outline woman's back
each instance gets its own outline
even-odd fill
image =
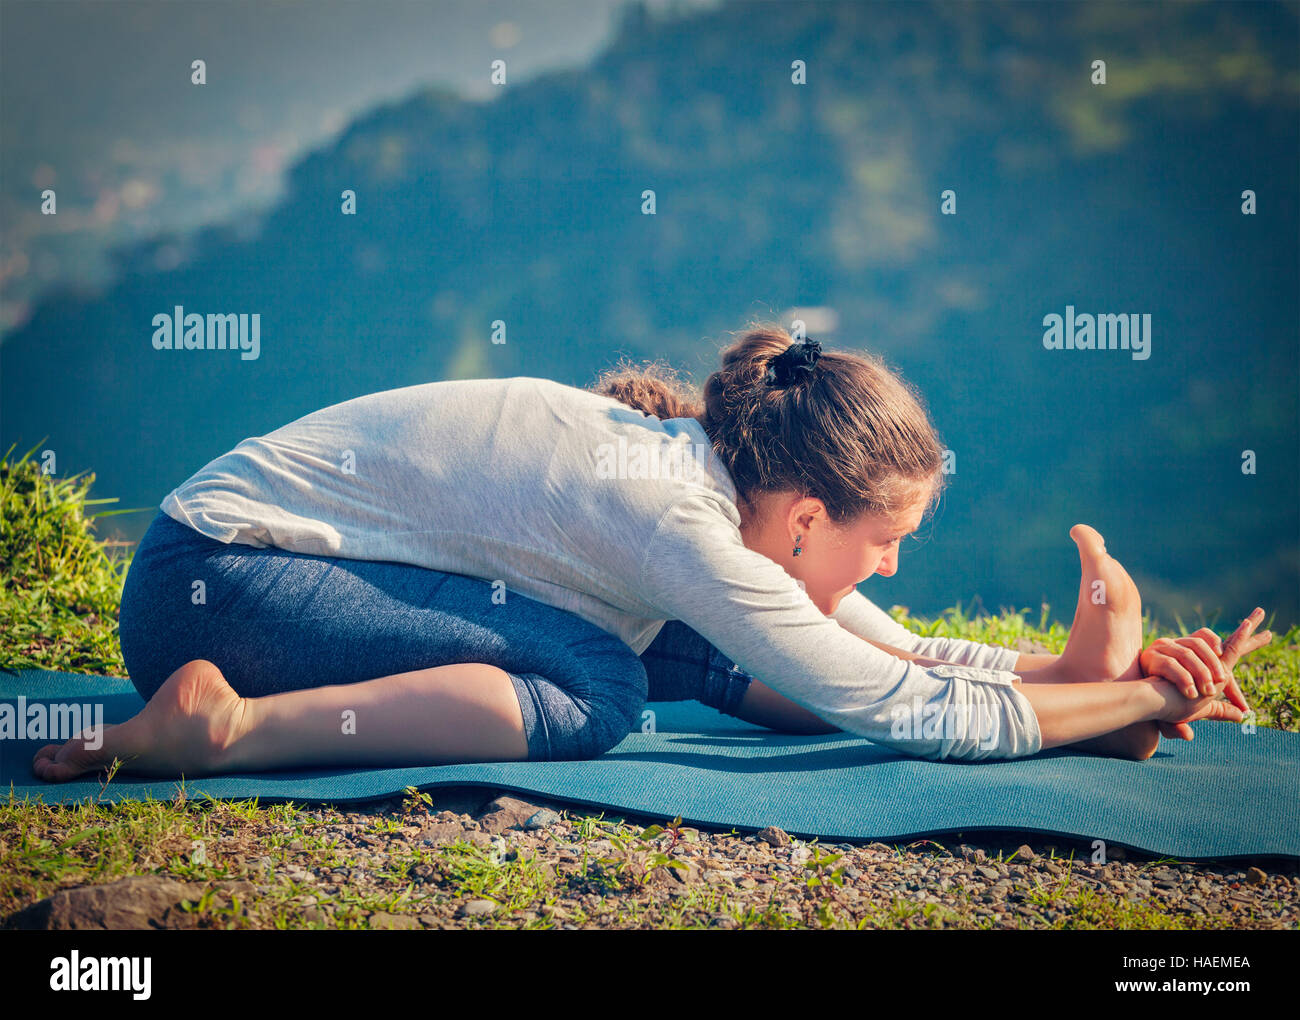
[[[659,421],[605,396],[544,379],[516,378],[434,382],[371,394],[318,410],[262,437],[248,438],[177,487],[161,504],[166,514],[215,539],[317,555],[400,562],[503,582],[506,589],[579,614],[643,651],[663,621],[635,588],[646,546],[665,510],[685,495],[702,494],[734,513],[734,488],[697,421],[687,418]]]

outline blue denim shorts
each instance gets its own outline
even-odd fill
[[[572,760],[598,757],[639,727],[645,701],[697,699],[734,716],[751,679],[682,621],[669,621],[641,657],[617,637],[574,614],[509,591],[503,600],[489,581],[405,564],[317,556],[215,541],[159,511],[137,549],[126,578],[121,603],[119,636],[127,670],[140,695],[148,700],[178,667],[196,658],[213,661],[240,696],[253,697],[369,679],[454,663],[487,663],[509,674],[520,704],[531,760]]]

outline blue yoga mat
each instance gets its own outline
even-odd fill
[[[1138,763],[1054,749],[1028,759],[977,763],[921,761],[846,734],[788,735],[753,726],[695,702],[648,703],[655,716],[655,733],[635,731],[599,760],[569,762],[503,762],[400,768],[323,768],[187,779],[186,796],[271,801],[356,801],[396,794],[408,786],[482,785],[529,793],[581,805],[743,831],[774,825],[803,838],[899,841],[938,833],[1010,830],[1061,835],[1185,859],[1300,855],[1300,734],[1260,728],[1252,735],[1229,723],[1199,723],[1194,741],[1163,741],[1154,758]],[[50,785],[31,775],[30,758],[47,740],[1,739],[0,778],[16,795],[53,803],[98,798],[104,801],[175,797],[178,781],[118,776],[102,789],[97,779]],[[129,680],[38,671],[0,674],[0,702],[102,703],[104,723],[120,722],[143,707]]]

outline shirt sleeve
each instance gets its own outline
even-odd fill
[[[673,503],[661,518],[648,543],[641,567],[642,591],[667,619],[682,619],[749,674],[834,726],[913,756],[937,760],[1022,757],[1041,751],[1042,739],[1036,715],[1010,672],[959,665],[917,666],[864,642],[818,609],[790,575],[774,561],[744,545],[738,528],[713,498],[692,494]]]
[[[906,628],[856,589],[841,601],[831,618],[851,633],[924,656],[977,667],[1009,671],[1014,669],[1020,656],[1018,650],[963,639],[937,636],[924,637]]]

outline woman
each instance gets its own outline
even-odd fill
[[[147,706],[131,720],[107,729],[96,752],[77,739],[38,751],[32,767],[42,779],[62,781],[121,757],[124,771],[185,776],[319,765],[380,765],[597,758],[637,727],[645,700],[692,698],[761,725],[799,732],[848,731],[927,759],[1011,758],[1066,744],[1133,758],[1149,758],[1162,734],[1190,739],[1193,720],[1242,718],[1247,706],[1229,672],[1238,659],[1271,638],[1253,634],[1261,609],[1224,644],[1209,630],[1142,650],[1139,593],[1092,528],[1074,526],[1082,567],[1079,604],[1066,650],[1059,658],[941,637],[921,640],[855,590],[866,577],[896,573],[898,541],[916,529],[943,486],[942,448],[916,396],[876,359],[796,343],[779,327],[758,325],[728,346],[697,407],[673,380],[654,371],[609,373],[593,392],[530,377],[438,382],[372,394],[319,410],[219,457],[168,495],[132,562],[122,598],[120,632],[124,660]]]

